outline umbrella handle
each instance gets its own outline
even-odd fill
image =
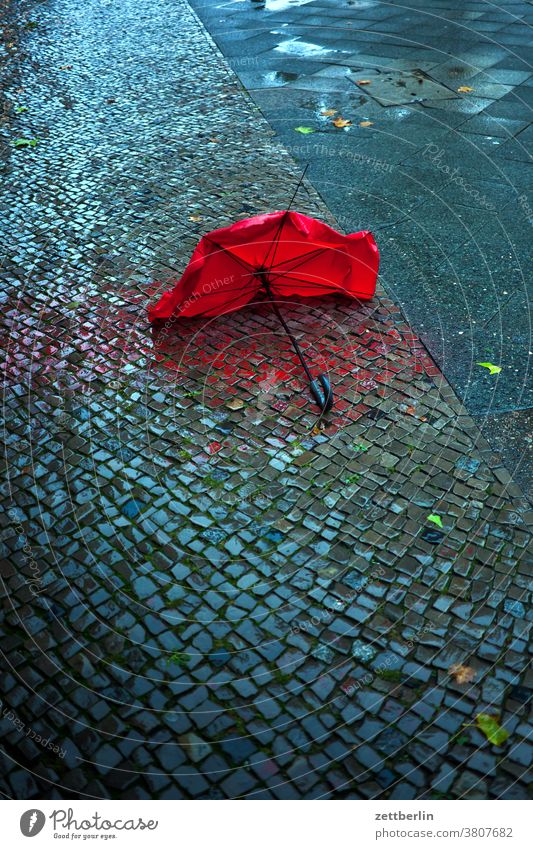
[[[320,374],[317,379],[310,380],[310,389],[317,404],[323,413],[329,412],[332,408],[334,400],[332,390],[329,379],[325,375]],[[322,392],[317,384],[320,382],[322,388]]]

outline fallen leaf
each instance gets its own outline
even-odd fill
[[[293,129],[297,132],[304,134],[308,134],[313,133],[316,131],[310,127],[300,126]]]
[[[470,738],[465,734],[461,734],[456,738],[455,742],[460,746],[464,746],[469,744],[470,740]]]
[[[320,114],[329,117],[334,115],[338,112],[337,111],[336,109],[324,109],[326,110],[322,110]]]
[[[466,86],[461,86],[456,90],[461,93],[465,93],[470,92],[474,90],[472,87]]]
[[[70,70],[72,69],[72,65],[62,65],[64,66],[60,66],[60,70]]]
[[[346,119],[345,119],[340,116],[339,117],[335,119],[332,123],[338,128],[343,128],[351,125],[353,121]]]
[[[371,84],[371,80],[365,79],[361,79],[356,81],[356,83],[359,85],[367,85]]]
[[[198,222],[202,220],[202,216],[195,214],[188,217],[188,220],[195,222]]]
[[[406,414],[414,416],[416,415],[416,410],[414,406],[408,406],[405,411],[407,413]]]
[[[363,121],[359,122],[359,126],[363,127],[367,127],[372,126],[374,122],[367,120],[365,121]]]
[[[14,108],[14,112],[15,114],[19,114],[27,111],[27,107],[23,106],[18,106]]]
[[[506,741],[509,736],[509,732],[500,726],[497,718],[488,714],[481,713],[476,716],[476,722],[479,728],[493,745],[500,746]]]
[[[454,664],[448,669],[448,673],[455,679],[456,683],[463,684],[470,683],[476,677],[476,672],[473,668],[459,664]]]
[[[488,369],[491,375],[500,373],[502,371],[502,367],[493,364],[489,362],[477,362],[475,364]]]
[[[427,520],[436,524],[439,528],[443,528],[443,524],[441,519],[439,515],[435,514],[432,514],[428,515]]]
[[[167,658],[166,662],[167,666],[172,663],[176,663],[181,666],[185,666],[189,664],[191,660],[191,656],[187,653],[175,651]]]
[[[19,148],[34,147],[37,145],[38,141],[39,140],[33,139],[20,138],[13,141],[12,144],[15,148]]]
[[[216,137],[211,137],[207,140],[212,143],[216,143],[220,142],[220,138]]]
[[[366,446],[360,443],[358,444],[354,444],[353,449],[360,452],[366,452],[370,446]]]
[[[244,402],[240,399],[238,397],[227,402],[226,406],[231,410],[238,410],[243,408],[244,406]]]

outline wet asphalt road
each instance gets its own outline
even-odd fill
[[[484,433],[523,487],[531,493],[531,437],[533,386],[531,378],[531,244],[533,232],[533,181],[531,173],[533,78],[529,29],[533,16],[531,6],[521,0],[496,6],[478,1],[413,0],[407,4],[360,0],[236,0],[232,2],[192,0],[192,5],[288,151],[302,167],[309,162],[308,175],[346,232],[369,227],[376,235],[382,255],[381,279]],[[402,76],[414,69],[424,72],[411,89],[411,80]],[[492,375],[478,362],[490,362],[501,367],[501,373]],[[341,129],[331,123],[339,116],[352,123]]]

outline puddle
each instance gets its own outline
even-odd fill
[[[267,11],[277,12],[282,11],[307,4],[313,0],[264,0],[264,3],[260,0],[261,3]]]
[[[262,81],[269,87],[279,87],[298,79],[299,74],[281,71],[272,71],[262,75]]]
[[[283,11],[304,5],[314,1],[312,0],[251,0],[255,8],[268,11],[275,12]],[[233,0],[233,2],[250,2],[250,0]],[[223,8],[227,5],[224,3],[216,7],[219,8]]]
[[[313,43],[301,41],[297,38],[293,38],[282,42],[274,48],[275,51],[301,57],[306,57],[324,55],[331,53],[335,51]]]

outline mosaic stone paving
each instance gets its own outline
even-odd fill
[[[285,304],[284,311],[317,370],[327,371],[336,390],[337,405],[325,420],[318,419],[291,348],[265,303],[211,322],[184,321],[176,333],[154,332],[146,321],[146,308],[183,268],[200,232],[257,212],[284,207],[299,176],[185,2],[136,3],[57,0],[18,7],[20,40],[6,42],[2,59],[10,84],[3,120],[3,171],[10,191],[3,203],[2,319],[5,329],[3,410],[7,448],[2,489],[2,793],[15,798],[526,798],[531,784],[529,629],[528,503],[485,442],[394,303],[381,295],[365,306],[333,299]],[[475,725],[478,714],[494,714],[510,736],[494,747]],[[301,211],[332,221],[319,198],[305,183],[296,204]],[[39,140],[35,146],[12,146],[20,138]]]

